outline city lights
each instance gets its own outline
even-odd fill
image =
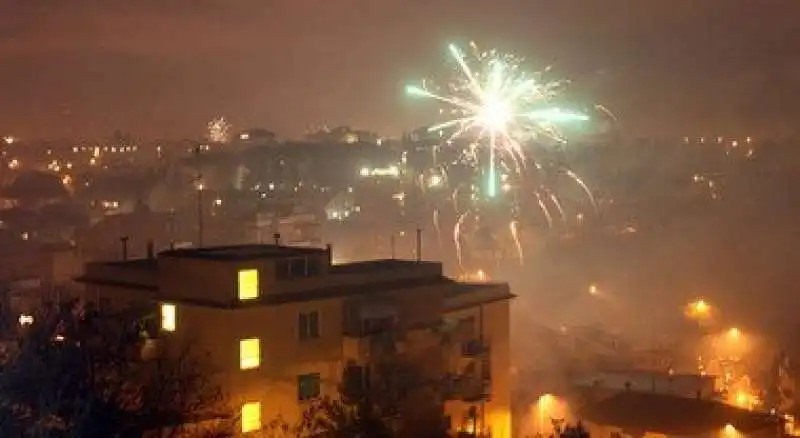
[[[34,318],[32,315],[22,314],[19,317],[18,321],[20,326],[32,325],[34,322]]]
[[[434,188],[439,187],[443,184],[443,179],[441,175],[435,174],[428,179],[428,184],[427,184],[429,188]]]
[[[392,165],[385,167],[378,167],[374,168],[366,167],[362,167],[359,171],[359,175],[363,177],[396,177],[400,176],[400,168],[396,165]]]

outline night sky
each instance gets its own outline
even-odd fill
[[[261,126],[292,137],[314,124],[348,124],[393,135],[428,121],[402,91],[404,84],[440,69],[447,43],[474,40],[483,46],[494,46],[525,56],[534,66],[552,65],[555,71],[574,82],[575,91],[587,100],[600,101],[619,115],[624,131],[634,134],[781,135],[794,133],[800,114],[800,2],[795,0],[515,0],[0,0],[0,132],[26,137],[107,136],[117,127],[139,136],[200,136],[209,118],[223,114],[238,128]]]

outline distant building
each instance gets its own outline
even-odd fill
[[[237,246],[171,250],[143,259],[88,264],[80,280],[102,310],[113,311],[146,304],[160,315],[161,343],[193,341],[209,350],[211,365],[220,370],[219,381],[239,415],[243,435],[260,429],[279,416],[291,424],[316,397],[363,393],[379,383],[379,364],[389,358],[400,358],[414,365],[438,389],[423,401],[436,403],[450,420],[451,429],[469,432],[491,432],[493,436],[510,437],[510,380],[509,301],[512,297],[506,284],[460,283],[443,276],[441,263],[388,260],[333,265],[331,250],[270,245]]]
[[[15,245],[5,247],[0,250],[0,309],[4,317],[16,320],[27,315],[31,315],[48,302],[54,303],[80,297],[81,290],[73,280],[82,271],[85,258],[75,247],[68,244],[56,244],[40,245],[23,242]]]
[[[670,395],[649,393],[623,392],[613,397],[585,405],[578,414],[584,421],[592,437],[632,437],[655,436],[716,438],[761,437],[777,437],[782,436],[783,427],[779,418],[766,413],[745,410],[714,401],[678,397]]]
[[[715,396],[715,377],[690,374],[673,374],[662,372],[658,372],[631,370],[623,371],[602,371],[582,374],[573,379],[573,384],[580,389],[593,391],[596,398],[616,394],[624,391],[675,395],[680,397],[710,399]]]

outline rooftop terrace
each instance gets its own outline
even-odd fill
[[[263,244],[251,244],[249,245],[240,245],[194,248],[187,248],[175,249],[164,251],[158,254],[159,257],[169,257],[188,258],[225,261],[238,261],[264,259],[298,257],[310,255],[323,255],[327,253],[327,249],[319,248],[310,248]]]

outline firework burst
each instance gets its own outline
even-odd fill
[[[452,79],[437,87],[435,83],[423,81],[420,85],[408,86],[406,90],[409,95],[433,100],[444,105],[440,112],[448,118],[432,126],[427,130],[438,134],[443,141],[441,146],[447,149],[461,144],[456,160],[439,163],[434,157],[435,178],[449,183],[454,190],[451,196],[457,215],[453,236],[459,262],[462,266],[462,242],[467,220],[478,220],[481,216],[476,208],[477,201],[503,196],[511,200],[512,218],[508,226],[520,263],[524,258],[520,241],[519,202],[525,193],[532,196],[551,228],[553,223],[551,208],[556,210],[565,223],[566,217],[559,198],[540,182],[531,189],[530,174],[542,171],[542,166],[526,149],[527,144],[560,144],[566,141],[557,127],[565,123],[588,120],[588,116],[554,106],[552,102],[565,85],[564,81],[547,81],[544,72],[531,73],[524,69],[522,58],[493,50],[481,52],[475,44],[470,43],[471,55],[467,56],[455,45],[449,45],[449,52],[456,67]],[[450,169],[455,163],[486,179],[478,184],[468,177],[468,185],[454,186]],[[594,205],[590,190],[572,170],[564,169],[561,173],[574,180],[585,192]],[[437,230],[439,222],[437,208],[435,214]],[[527,168],[532,166],[536,172],[528,172]]]
[[[209,141],[216,143],[226,143],[229,139],[231,126],[224,117],[218,117],[207,123],[207,136]]]

